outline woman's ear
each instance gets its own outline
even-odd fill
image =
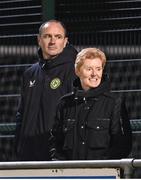
[[[75,73],[79,78],[80,73],[78,69],[75,69]]]

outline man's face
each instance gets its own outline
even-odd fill
[[[102,61],[102,60],[98,58],[93,58],[95,59],[85,59],[82,65],[79,70],[76,71],[77,76],[80,78],[81,84],[84,90],[89,90],[87,89],[98,87],[101,82],[103,72]]]
[[[65,38],[65,33],[63,28],[60,23],[52,22],[45,24],[42,30],[41,36],[40,34],[38,37],[38,43],[42,50],[43,56],[44,59],[48,59],[56,57],[56,56],[62,52],[64,47],[65,47],[68,40],[66,36]]]

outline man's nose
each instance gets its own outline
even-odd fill
[[[50,40],[51,43],[55,43],[56,39],[53,35]]]

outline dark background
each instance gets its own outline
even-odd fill
[[[133,133],[133,148],[130,157],[133,158],[141,158],[141,147],[140,143],[141,137],[141,74],[141,7],[141,1],[133,0],[86,0],[38,0],[1,0],[0,3],[0,161],[12,161],[12,151],[14,138],[15,122],[15,117],[20,96],[21,78],[24,70],[37,60],[37,35],[39,27],[44,21],[55,18],[64,22],[68,31],[69,41],[76,47],[78,51],[85,47],[96,47],[102,49],[106,54],[108,62],[106,69],[110,77],[112,91],[123,94],[125,96]]]

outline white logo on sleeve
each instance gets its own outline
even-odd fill
[[[29,82],[29,87],[31,87],[35,86],[35,80]]]

